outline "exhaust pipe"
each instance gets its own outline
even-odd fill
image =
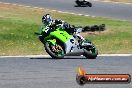
[[[83,55],[84,51],[85,50],[80,50],[76,52],[70,52],[65,55],[66,56],[78,56]]]

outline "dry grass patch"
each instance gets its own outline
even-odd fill
[[[103,1],[108,1],[119,2],[130,3],[132,3],[132,0],[105,0]]]

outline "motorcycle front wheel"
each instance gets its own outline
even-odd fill
[[[60,59],[64,58],[64,51],[62,47],[58,44],[54,45],[48,42],[47,42],[43,44],[45,45],[44,46],[46,51],[51,57],[56,59]]]

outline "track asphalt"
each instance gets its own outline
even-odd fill
[[[49,57],[33,57],[29,56],[31,57],[1,57],[0,60],[0,88],[82,88],[82,87],[76,83],[76,78],[77,70],[78,66],[82,66],[86,71],[89,74],[128,74],[132,75],[132,56],[107,56],[100,56],[96,58],[98,59],[87,59],[80,57],[71,57],[63,59],[55,60],[57,59],[52,59]],[[132,83],[128,84],[88,84],[84,85],[83,88],[132,88]]]
[[[75,6],[75,2],[74,1],[76,0],[0,0],[0,2],[14,3],[19,4],[31,6],[35,7],[39,7],[46,8],[54,10],[58,10],[60,11],[73,13],[86,15],[95,16],[102,17],[106,17],[110,18],[115,19],[125,20],[132,21],[132,11],[131,7],[132,9],[132,4],[127,4],[117,3],[103,2],[100,0],[97,1],[93,0],[89,1],[93,4],[93,7],[73,7]]]

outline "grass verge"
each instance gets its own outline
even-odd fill
[[[130,3],[132,3],[132,0],[110,0],[108,1],[119,2]]]
[[[80,16],[76,15],[66,14],[55,12],[49,10],[43,9],[44,10],[36,9],[32,8],[22,7],[11,5],[0,4],[0,55],[24,55],[35,54],[33,55],[40,54],[46,54],[42,44],[41,43],[34,34],[35,31],[39,31],[39,30],[41,23],[41,18],[43,14],[48,13],[52,15],[54,19],[61,19],[66,21],[77,26],[91,25],[96,24],[100,24],[105,23],[107,27],[107,30],[103,32],[97,32],[91,35],[86,33],[84,33],[85,37],[90,39],[91,40],[92,40],[99,50],[99,53],[131,53],[132,51],[132,22],[127,21],[111,20],[113,19],[99,18],[95,17],[95,18]]]

